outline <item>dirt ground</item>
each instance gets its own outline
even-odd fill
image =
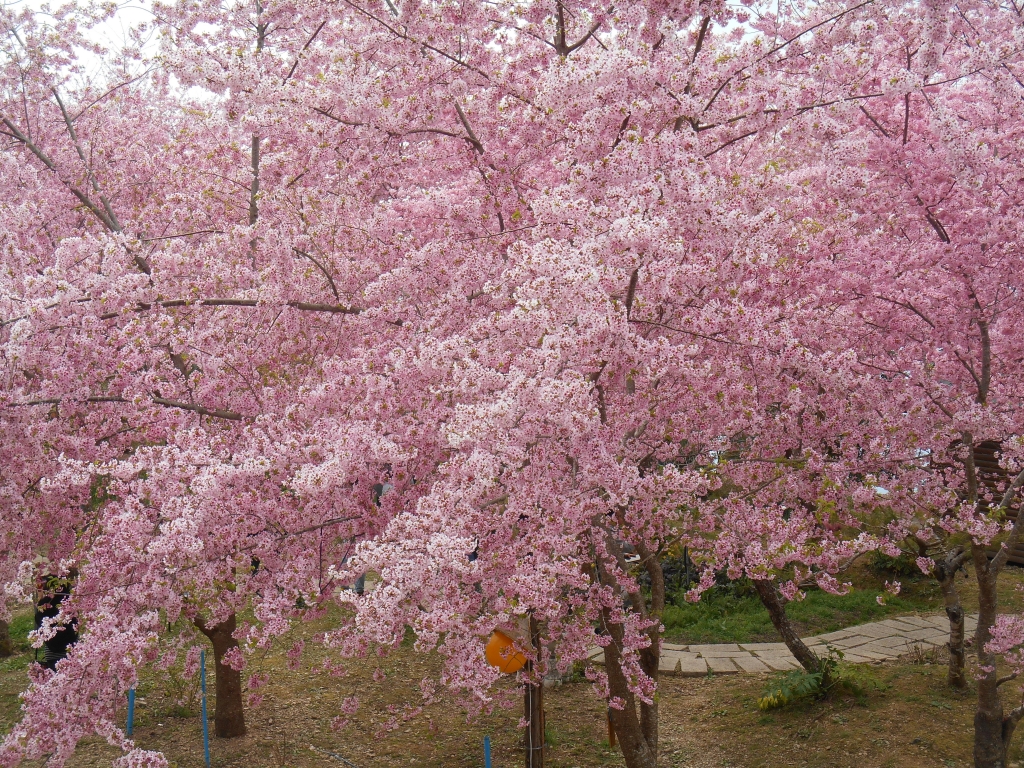
[[[691,768],[805,766],[836,768],[970,766],[972,699],[947,690],[941,656],[935,653],[896,664],[861,668],[868,693],[861,703],[845,696],[763,714],[755,703],[770,680],[763,676],[737,676],[663,680],[660,692],[662,765]],[[249,736],[232,740],[212,740],[213,765],[219,768],[269,768],[326,766],[368,768],[399,766],[483,766],[482,737],[490,735],[495,768],[523,765],[518,710],[499,710],[470,724],[455,703],[439,704],[384,736],[378,735],[379,724],[389,716],[388,707],[418,701],[417,680],[437,670],[437,660],[407,650],[381,662],[388,676],[377,683],[369,670],[355,670],[343,679],[312,673],[308,662],[298,671],[288,670],[281,658],[269,657],[262,667],[272,675],[262,705],[248,712]],[[585,681],[549,687],[545,693],[549,741],[548,764],[551,768],[578,768],[623,764],[619,752],[608,747],[603,708]],[[201,721],[197,713],[174,707],[153,682],[141,687],[136,716],[136,739],[140,746],[165,752],[175,767],[202,767]],[[118,752],[96,739],[82,742],[70,766],[81,768],[109,765]],[[355,693],[368,703],[346,728],[336,732],[330,727],[342,698]],[[1,696],[14,694],[6,679]]]
[[[771,768],[787,766],[818,768],[966,768],[971,765],[973,698],[946,688],[943,651],[933,651],[892,663],[855,667],[865,693],[859,701],[847,695],[766,712],[758,710],[757,701],[773,678],[753,675],[663,679],[660,686],[661,764],[667,768]],[[211,739],[212,763],[217,768],[389,768],[393,766],[483,766],[483,737],[491,736],[494,768],[523,765],[521,708],[499,709],[470,723],[455,701],[441,701],[386,735],[379,730],[393,712],[420,702],[419,680],[439,672],[439,659],[404,648],[385,659],[349,662],[347,675],[336,678],[318,671],[328,653],[310,643],[298,669],[289,669],[284,652],[272,653],[248,670],[269,673],[262,704],[247,711],[249,735],[235,740]],[[621,754],[608,746],[604,707],[585,680],[545,688],[549,768],[582,768],[623,765]],[[177,768],[200,768],[203,764],[201,721],[194,700],[182,707],[173,700],[187,690],[180,680],[149,677],[139,687],[136,715],[136,741],[141,747],[163,751]],[[17,693],[24,687],[27,656],[0,664],[0,734],[17,718]],[[93,738],[82,742],[69,766],[74,768],[106,767],[119,752]],[[347,727],[331,729],[342,699],[356,694],[364,702]],[[311,639],[323,626],[299,626],[283,648],[298,638]],[[1011,758],[1019,762],[1021,751],[1017,746]]]

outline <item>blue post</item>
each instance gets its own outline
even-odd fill
[[[128,691],[128,707],[126,731],[126,735],[130,738],[133,734],[134,713],[135,705],[135,695],[136,693],[134,687]]]
[[[491,747],[490,740],[489,736],[484,736],[484,746],[485,768],[492,768],[491,757]]]
[[[207,768],[211,766],[209,743],[208,721],[207,714],[206,680],[205,665],[205,649],[201,653],[200,665],[201,667],[201,689],[202,693],[201,702],[201,709],[205,762]]]

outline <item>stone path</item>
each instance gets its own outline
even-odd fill
[[[908,616],[860,625],[804,639],[808,647],[818,655],[825,655],[829,645],[843,652],[845,661],[858,663],[877,662],[896,658],[918,648],[925,650],[944,645],[948,640],[949,619],[943,615],[931,617]],[[783,642],[771,643],[709,644],[684,645],[663,643],[659,670],[662,675],[677,675],[687,677],[705,676],[710,672],[717,674],[754,673],[795,669],[800,666]],[[595,663],[604,664],[603,649],[595,648],[588,657]],[[968,637],[974,631],[977,621],[975,616],[967,616],[965,622]]]

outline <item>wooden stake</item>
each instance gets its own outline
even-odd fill
[[[527,681],[524,686],[524,714],[529,723],[524,735],[525,747],[525,768],[544,768],[545,748],[543,713],[543,680],[535,685]],[[536,658],[540,658],[541,641],[538,622],[530,615],[530,635]],[[527,664],[526,670],[528,675],[534,671],[534,665],[532,661]]]

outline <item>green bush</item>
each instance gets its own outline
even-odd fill
[[[876,550],[869,553],[867,560],[868,567],[877,574],[888,576],[896,576],[905,578],[923,575],[913,556],[907,553],[903,553],[897,557],[891,557]]]

